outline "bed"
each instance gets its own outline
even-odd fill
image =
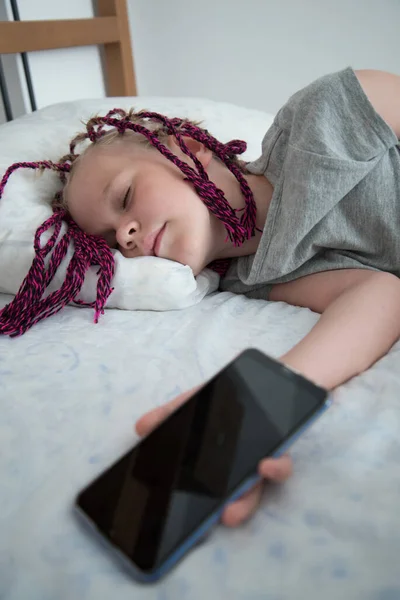
[[[248,524],[234,531],[218,527],[203,545],[199,546],[161,583],[148,587],[138,585],[103,546],[81,528],[72,508],[76,492],[136,441],[132,424],[144,412],[208,378],[243,349],[252,346],[278,357],[301,339],[315,323],[319,316],[306,309],[217,292],[185,310],[163,312],[111,310],[94,326],[90,309],[69,307],[15,339],[0,337],[0,440],[0,598],[6,600],[93,600],[124,599],[191,600],[229,598],[236,600],[285,600],[294,599],[399,600],[400,592],[399,556],[400,552],[400,343],[366,373],[335,390],[333,408],[292,448],[296,474],[284,485],[267,486],[260,511]],[[117,22],[124,2],[100,2],[99,9],[112,11],[96,17],[114,21],[96,21],[95,29],[70,27],[60,36],[46,36],[48,47],[86,42],[111,44],[119,66],[119,84],[109,84],[109,96],[133,96],[135,92],[132,65],[122,49]],[[0,23],[0,52],[38,50],[39,25]],[[118,101],[111,98],[50,107],[40,112],[44,119],[55,118],[59,111],[90,111],[95,105],[112,106]],[[174,101],[194,113],[205,104],[221,114],[234,108],[197,99]],[[0,308],[12,298],[2,293]],[[254,137],[252,153],[260,141]],[[139,99],[147,104],[158,100]],[[118,103],[130,101],[119,97]]]

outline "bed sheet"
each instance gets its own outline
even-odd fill
[[[132,426],[137,418],[146,410],[207,379],[245,347],[253,346],[277,357],[298,341],[316,323],[317,315],[308,310],[216,292],[198,305],[182,311],[163,313],[108,310],[97,326],[92,324],[92,311],[70,307],[51,319],[42,322],[19,339],[0,338],[1,451],[0,456],[0,597],[4,600],[131,600],[197,600],[227,598],[234,600],[342,599],[393,600],[400,599],[400,348],[399,344],[370,370],[336,390],[334,406],[293,447],[295,474],[287,484],[267,487],[259,514],[237,531],[217,527],[210,538],[190,554],[164,581],[152,586],[138,585],[98,541],[79,526],[72,507],[76,492],[136,441]],[[8,299],[1,296],[0,306]]]

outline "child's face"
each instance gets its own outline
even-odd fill
[[[104,237],[111,247],[117,246],[125,257],[153,255],[190,265],[196,275],[216,257],[217,238],[226,237],[222,224],[211,214],[178,168],[155,149],[144,147],[136,143],[122,140],[109,145],[93,147],[81,157],[74,169],[73,175],[65,191],[68,208],[74,220],[85,232]],[[211,152],[198,146],[196,154],[206,168],[211,158]],[[177,155],[180,150],[174,146],[173,150]]]

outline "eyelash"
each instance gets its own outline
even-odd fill
[[[131,190],[131,188],[129,187],[123,199],[122,206],[123,209],[126,209],[127,205],[128,198]]]

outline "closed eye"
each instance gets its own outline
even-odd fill
[[[125,210],[127,206],[130,192],[131,191],[131,187],[129,187],[124,197],[122,204],[122,208]]]

